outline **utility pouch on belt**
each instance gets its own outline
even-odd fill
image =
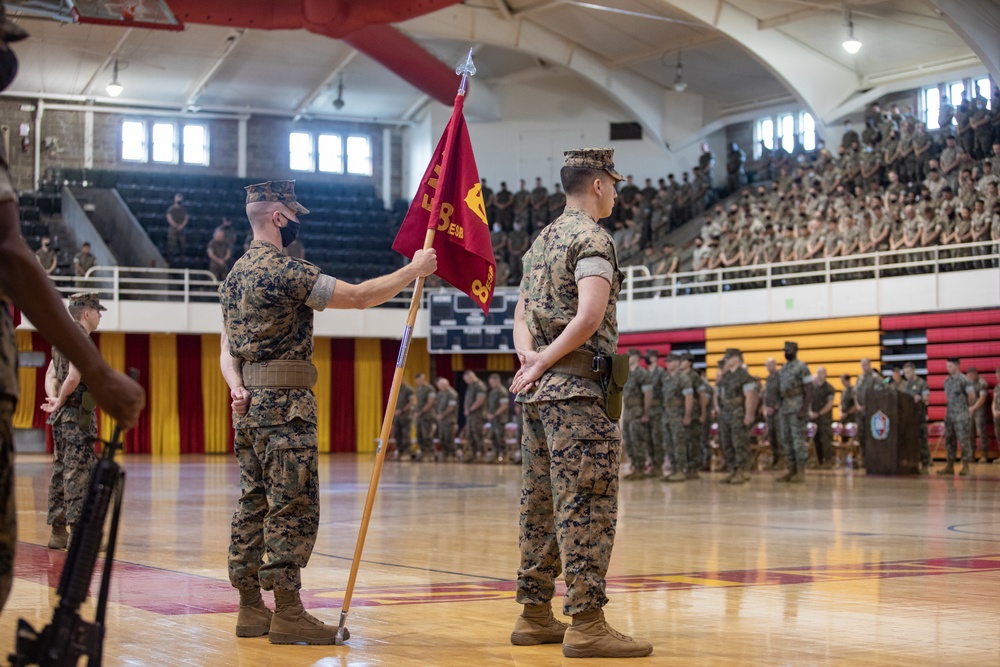
[[[298,360],[278,360],[252,363],[243,363],[242,372],[244,386],[249,389],[256,388],[276,388],[280,389],[311,388],[315,385],[318,379],[318,373],[316,368],[311,362]]]
[[[623,389],[628,379],[629,373],[628,356],[624,354],[611,354],[610,359],[611,364],[610,372],[607,377],[607,384],[605,388],[605,410],[612,422],[621,418],[623,407]]]
[[[96,402],[92,395],[89,391],[85,391],[82,395],[80,404],[79,419],[79,424],[81,428],[85,430],[90,428],[94,418],[94,411],[97,406]]]

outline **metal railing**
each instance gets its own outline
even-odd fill
[[[619,302],[676,296],[681,297],[693,295],[858,280],[879,280],[889,278],[981,269],[996,269],[1000,264],[1000,244],[995,241],[880,252],[838,257],[661,275],[652,275],[644,265],[622,267],[625,278]],[[57,288],[65,295],[81,291],[97,291],[102,299],[183,302],[218,302],[219,283],[210,272],[203,270],[172,269],[110,266],[96,266],[83,277],[52,276]],[[381,307],[404,308],[409,306],[412,290],[408,289]],[[424,308],[427,294],[454,290],[450,287],[425,289]],[[497,291],[514,291],[517,287],[499,287]]]

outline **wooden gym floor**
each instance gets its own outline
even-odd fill
[[[653,641],[654,654],[639,665],[999,665],[1000,656],[1000,465],[979,465],[971,478],[878,478],[842,472],[810,472],[806,485],[775,484],[773,472],[756,474],[751,484],[735,487],[719,484],[720,473],[675,486],[656,481],[622,482],[618,536],[608,580],[611,603],[605,611],[616,628]],[[532,666],[607,664],[612,661],[564,660],[558,646],[513,647],[508,637],[519,608],[512,600],[517,563],[517,507],[520,483],[518,466],[387,462],[348,625],[354,637],[343,647],[270,646],[266,638],[237,639],[234,634],[237,600],[225,574],[229,525],[238,490],[238,467],[231,456],[177,458],[126,457],[127,487],[106,644],[106,666],[304,666],[491,665]],[[336,455],[321,458],[322,523],[313,560],[303,573],[305,605],[328,623],[337,624],[372,463],[371,456]],[[11,652],[16,619],[23,616],[37,627],[49,620],[65,552],[46,550],[45,510],[49,462],[45,456],[21,455],[17,462],[20,540],[14,588],[0,621],[0,657]]]

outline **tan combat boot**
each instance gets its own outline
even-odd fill
[[[522,613],[518,618],[510,638],[511,644],[521,646],[530,646],[544,644],[562,643],[568,625],[555,619],[550,603],[543,604],[525,604]]]
[[[958,473],[959,476],[969,476],[971,469],[971,465],[972,461],[965,461],[962,466]]]
[[[654,648],[650,643],[636,640],[615,630],[605,621],[603,611],[598,609],[575,615],[573,619],[573,625],[567,629],[563,641],[563,656],[571,658],[624,658],[649,656]]]
[[[751,478],[748,472],[744,469],[740,469],[735,472],[733,477],[728,483],[736,485],[749,482]]]
[[[682,482],[687,480],[687,475],[682,471],[678,470],[671,473],[671,475],[661,478],[661,481],[666,482]]]
[[[330,645],[335,643],[338,627],[325,624],[305,611],[301,603],[299,591],[284,591],[275,589],[275,598],[276,608],[271,620],[269,632],[269,641],[273,644],[294,644],[299,643],[315,645]]]
[[[790,483],[805,483],[805,478],[804,467],[796,466],[794,474],[791,475],[787,481]]]
[[[721,483],[727,484],[732,483],[739,483],[733,481],[739,478],[740,469],[735,469],[721,481]]]
[[[59,524],[53,523],[51,530],[51,534],[48,542],[47,547],[51,549],[62,550],[67,548],[69,539],[69,535],[65,524]]]
[[[263,602],[259,589],[239,590],[240,598],[239,612],[236,627],[236,637],[258,637],[268,634],[271,625],[272,613]]]
[[[944,468],[936,472],[937,475],[954,475],[954,462],[949,460]]]
[[[785,475],[778,477],[776,481],[781,482],[791,482],[793,477],[795,477],[797,471],[797,467],[795,463],[790,460],[788,464],[788,469]]]

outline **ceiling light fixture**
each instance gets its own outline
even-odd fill
[[[858,53],[862,46],[862,42],[855,37],[854,32],[854,28],[852,16],[846,5],[846,0],[844,0],[843,5],[844,14],[847,30],[847,38],[842,44],[845,51],[852,55]]]
[[[106,90],[109,96],[114,97],[120,96],[124,90],[124,88],[118,80],[119,68],[119,62],[117,57],[114,62],[113,77],[112,81],[107,85]]]
[[[675,91],[681,93],[685,91],[688,85],[683,78],[683,69],[681,56],[681,52],[678,52],[678,58],[677,62],[676,75],[672,86]]]
[[[336,99],[332,103],[335,109],[339,111],[346,105],[343,99],[343,75],[341,74],[339,79]]]

